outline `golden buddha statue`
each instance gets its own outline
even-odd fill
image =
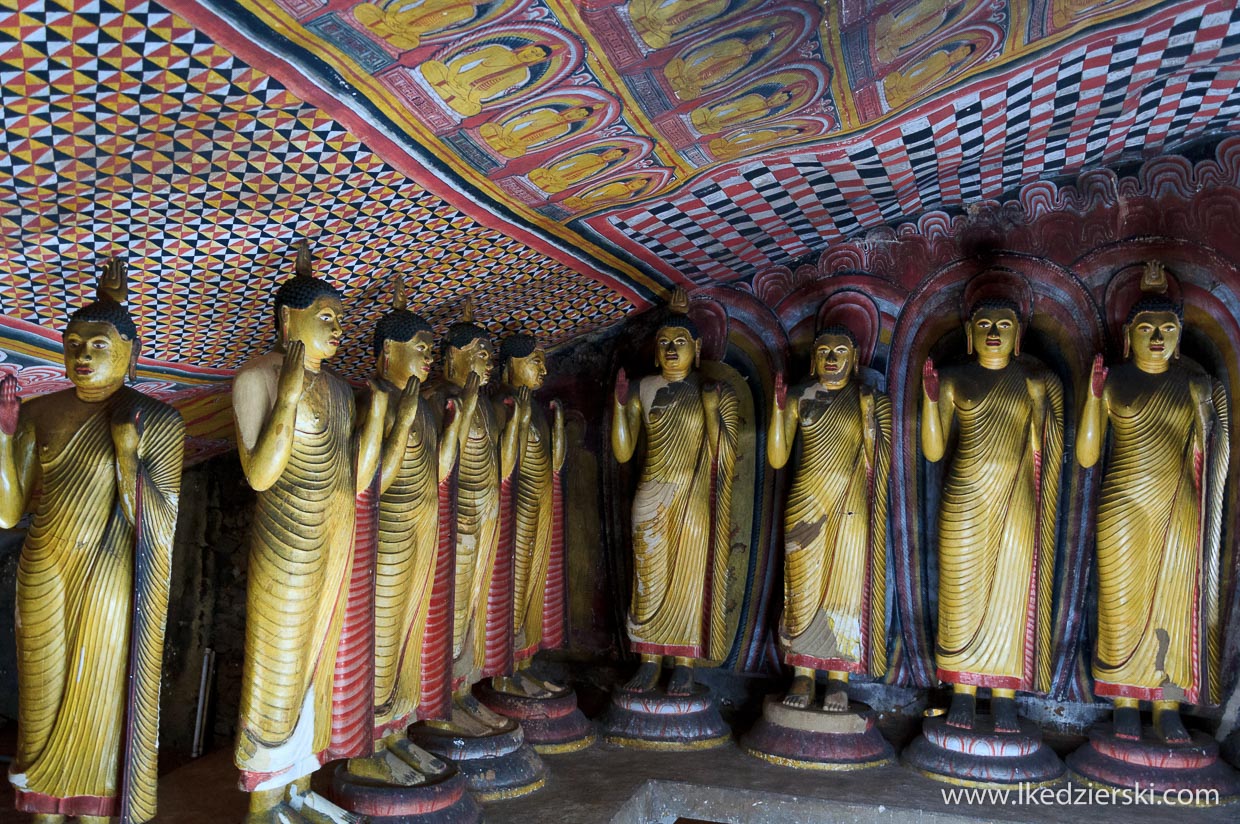
[[[529,180],[548,194],[556,194],[593,177],[623,161],[632,149],[612,146],[602,150],[584,151],[556,160],[547,166],[533,169],[528,174]]]
[[[65,369],[74,387],[19,403],[15,377],[0,380],[0,526],[13,529],[33,502],[34,508],[18,564],[16,637],[19,693],[17,750],[9,771],[18,809],[32,814],[38,824],[60,824],[70,815],[90,824],[103,824],[114,816],[136,823],[155,818],[160,684],[173,544],[183,463],[184,426],[177,410],[124,385],[137,362],[140,342],[134,322],[122,304],[126,294],[124,262],[114,257],[106,261],[97,300],[73,313],[63,336]]]
[[[935,661],[939,679],[953,685],[953,699],[946,721],[951,726],[972,728],[977,687],[992,688],[991,712],[997,732],[1019,731],[1014,699],[1015,690],[1047,690],[1050,682],[1051,618],[1055,536],[1063,434],[1063,394],[1058,377],[1028,358],[1018,358],[1021,324],[1016,304],[991,298],[972,307],[966,327],[968,350],[977,359],[939,374],[929,358],[924,366],[920,440],[927,461],[943,460],[953,428],[958,433],[956,446],[943,480],[938,517],[938,623]]]
[[[735,159],[791,140],[805,133],[806,127],[793,125],[772,125],[764,128],[735,131],[727,135],[713,138],[708,143],[708,148],[715,157],[723,161]]]
[[[549,45],[534,44],[515,49],[495,42],[459,53],[446,63],[436,60],[428,60],[420,65],[420,70],[432,89],[450,109],[463,116],[471,116],[480,113],[485,104],[499,99],[531,83],[534,78],[531,70],[550,61],[554,52]]]
[[[801,455],[785,507],[785,605],[779,638],[786,665],[794,666],[794,680],[783,704],[806,709],[814,700],[816,670],[828,672],[828,686],[822,703],[825,711],[847,711],[849,673],[867,673],[878,678],[886,673],[886,576],[887,488],[890,464],[892,408],[887,397],[855,381],[858,359],[855,336],[844,326],[828,326],[818,333],[813,346],[811,373],[815,379],[788,397],[782,374],[777,375],[767,447],[769,464],[778,470],[788,462],[798,430],[801,436]]]
[[[897,10],[880,15],[875,22],[873,38],[875,53],[881,63],[891,63],[905,50],[923,44],[950,19],[957,24],[973,13],[981,3],[981,0],[918,0],[913,3]]]
[[[660,49],[665,47],[680,35],[723,14],[729,6],[728,0],[632,0],[628,5],[628,14],[639,37],[652,49]]]
[[[660,373],[642,378],[632,393],[623,369],[616,378],[611,444],[617,461],[625,464],[633,457],[641,430],[646,433],[646,452],[632,506],[632,538],[635,579],[627,625],[630,647],[642,657],[638,672],[624,687],[630,692],[647,692],[656,687],[665,655],[674,657],[674,669],[666,691],[670,695],[690,695],[694,684],[693,668],[696,659],[719,659],[726,654],[725,587],[731,533],[731,493],[740,423],[739,401],[730,386],[704,381],[697,368],[702,343],[696,328],[686,313],[689,299],[678,289],[669,315],[655,334],[656,360]]]
[[[277,822],[292,814],[282,803],[306,804],[310,775],[320,765],[331,742],[332,682],[348,590],[347,579],[352,563],[355,496],[371,483],[380,452],[388,395],[376,392],[356,436],[353,392],[347,383],[324,367],[340,346],[343,305],[333,286],[312,276],[309,248],[303,243],[298,247],[296,276],[282,283],[274,298],[278,350],[249,360],[237,373],[232,391],[241,466],[258,499],[250,538],[245,655],[235,761],[242,773],[241,788],[251,793],[249,822]]]
[[[446,410],[446,421],[459,426],[456,470],[456,527],[452,663],[453,706],[447,726],[470,735],[486,735],[510,724],[477,702],[470,693],[473,685],[485,677],[506,675],[511,668],[512,634],[510,582],[497,577],[497,566],[502,566],[500,538],[501,478],[500,438],[502,429],[492,404],[479,394],[493,372],[493,343],[486,329],[473,322],[472,303],[467,302],[463,320],[448,327],[443,381],[436,403]],[[508,455],[504,463],[510,467],[514,459]]]
[[[590,117],[603,107],[602,103],[561,108],[550,106],[541,106],[513,116],[498,124],[491,122],[483,123],[479,128],[479,134],[486,143],[498,153],[507,158],[520,158],[533,149],[545,147],[573,132],[586,123]]]
[[[1191,740],[1179,716],[1179,703],[1219,702],[1222,629],[1219,613],[1220,547],[1225,485],[1230,459],[1228,402],[1225,387],[1195,365],[1179,359],[1183,331],[1180,306],[1162,296],[1146,296],[1133,305],[1123,330],[1125,364],[1106,370],[1099,355],[1095,360],[1076,444],[1077,462],[1088,468],[1100,460],[1108,429],[1111,437],[1097,514],[1098,623],[1093,668],[1095,694],[1113,699],[1115,734],[1121,738],[1140,739],[1139,700],[1152,701],[1155,733],[1169,744]]]
[[[552,401],[552,421],[533,400],[533,393],[541,387],[547,374],[546,354],[532,335],[519,334],[506,337],[500,349],[505,408],[511,406],[501,454],[515,456],[514,464],[502,467],[506,478],[512,478],[512,505],[511,522],[514,562],[514,646],[515,674],[495,679],[496,690],[529,697],[547,697],[564,691],[562,687],[531,676],[529,669],[535,652],[560,645],[564,634],[563,547],[562,524],[557,522],[559,474],[565,459],[564,418],[558,401]]]
[[[741,125],[765,119],[776,114],[793,101],[793,95],[790,91],[782,90],[766,95],[751,93],[712,104],[700,106],[690,113],[691,123],[700,135],[713,135]]]
[[[701,97],[704,93],[725,83],[747,67],[755,57],[774,42],[777,33],[770,30],[764,30],[747,37],[737,36],[711,42],[690,50],[684,57],[673,57],[663,68],[664,74],[676,95],[682,100],[687,101]]]
[[[433,403],[422,395],[433,365],[436,344],[432,326],[408,309],[404,286],[398,281],[393,308],[378,321],[372,337],[379,391],[387,395],[384,435],[378,481],[377,546],[374,579],[374,735],[377,757],[350,760],[349,769],[352,774],[393,784],[417,783],[428,773],[439,772],[440,763],[408,740],[405,729],[416,720],[440,717],[448,712],[450,645],[450,627],[433,630],[427,622],[434,603],[446,612],[450,587],[435,584],[452,580],[439,569],[441,546],[440,501],[449,494],[449,479],[457,458],[459,419],[452,420],[440,435],[442,423]]]
[[[488,4],[489,0],[387,0],[379,3],[364,2],[353,8],[353,14],[366,28],[398,50],[406,51],[418,48],[423,37],[461,28],[465,24],[477,17],[479,8]]]

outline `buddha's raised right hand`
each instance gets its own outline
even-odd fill
[[[522,386],[517,391],[515,400],[516,412],[516,417],[518,425],[522,427],[528,426],[531,418],[532,410],[532,392],[529,386]]]
[[[7,374],[0,382],[0,434],[12,437],[16,433],[20,408],[20,401],[17,394],[19,385],[15,375]]]
[[[923,390],[928,400],[932,402],[938,402],[940,389],[939,382],[939,374],[934,365],[933,359],[928,357],[923,366]]]
[[[287,343],[278,383],[278,398],[290,404],[295,404],[300,401],[304,388],[304,360],[305,344],[299,340],[294,340]]]
[[[462,403],[463,409],[466,414],[467,419],[471,417],[477,403],[481,382],[480,378],[477,372],[471,372],[467,377],[463,389]]]
[[[1096,354],[1092,364],[1090,384],[1090,393],[1093,398],[1100,399],[1102,398],[1106,379],[1108,375],[1109,371],[1104,365],[1102,354]]]
[[[415,376],[410,376],[399,398],[397,409],[397,420],[402,423],[412,422],[416,416],[420,401],[421,380]]]
[[[615,399],[617,403],[623,406],[627,401],[629,395],[630,387],[625,370],[622,366],[618,372],[615,383]]]

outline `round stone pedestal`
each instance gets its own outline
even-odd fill
[[[483,802],[519,797],[536,791],[546,783],[546,768],[536,752],[525,741],[520,725],[508,718],[508,726],[492,733],[478,736],[466,735],[420,722],[409,729],[409,739],[419,747],[454,762],[465,778],[469,789]]]
[[[600,722],[605,740],[627,747],[671,751],[683,751],[713,748],[727,743],[731,737],[730,729],[724,724],[709,688],[696,683],[690,696],[670,696],[659,690],[632,694],[621,690],[613,692],[610,706]]]
[[[936,780],[967,786],[1000,786],[1020,784],[1049,784],[1062,778],[1065,769],[1063,763],[1051,749],[1043,744],[1039,727],[1027,719],[1019,719],[1020,732],[995,732],[991,716],[977,715],[974,728],[964,729],[948,725],[942,716],[927,717],[923,723],[922,735],[913,741],[903,755],[903,760],[914,769]]]
[[[526,741],[540,754],[557,754],[574,752],[587,748],[597,741],[597,736],[591,723],[578,708],[575,692],[568,688],[562,693],[544,698],[521,696],[494,690],[489,684],[482,683],[475,687],[474,694],[481,703],[499,715],[515,720],[520,724]]]
[[[1089,742],[1067,757],[1067,765],[1073,775],[1089,783],[1120,788],[1150,790],[1159,800],[1196,805],[1231,802],[1240,798],[1240,774],[1220,760],[1218,742],[1201,732],[1191,732],[1192,741],[1176,744],[1166,743],[1157,738],[1151,727],[1143,729],[1141,738],[1137,740],[1116,737],[1111,723],[1097,724],[1089,732]],[[1210,795],[1199,791],[1215,791],[1218,799],[1211,802]],[[1171,791],[1167,799],[1162,795],[1166,791]]]
[[[780,699],[769,695],[764,702],[763,713],[755,725],[741,740],[741,746],[749,754],[770,762],[799,769],[828,770],[853,770],[888,764],[894,759],[894,751],[877,729],[874,713],[860,704],[853,705],[846,712],[829,712],[812,707],[802,709],[785,706]]]
[[[396,786],[366,779],[350,774],[344,761],[338,764],[333,775],[333,796],[337,804],[354,813],[364,816],[372,824],[477,824],[482,821],[481,809],[467,789],[467,781],[455,765],[441,760],[444,768],[441,773],[427,778],[426,783],[412,786]]]

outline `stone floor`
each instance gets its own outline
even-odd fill
[[[551,773],[545,789],[526,797],[486,806],[486,820],[492,824],[673,824],[679,820],[736,824],[794,824],[802,822],[914,822],[941,824],[979,820],[1049,822],[1088,819],[1094,824],[1234,822],[1240,819],[1238,806],[1204,809],[1139,806],[1094,806],[1072,809],[1061,806],[947,804],[940,785],[897,765],[855,772],[803,772],[783,768],[746,756],[736,745],[692,753],[650,753],[601,744],[579,753],[545,757]],[[236,775],[229,750],[221,749],[163,776],[160,788],[160,824],[234,824],[242,821],[247,798],[235,788]],[[27,820],[13,813],[6,781],[0,791],[0,822]]]

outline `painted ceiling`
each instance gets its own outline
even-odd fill
[[[0,8],[0,355],[40,392],[64,379],[51,363],[66,312],[88,296],[99,257],[127,253],[149,391],[213,393],[238,364],[269,345],[271,290],[291,270],[291,243],[304,236],[316,248],[318,272],[343,288],[352,314],[342,369],[355,376],[365,371],[365,339],[397,276],[414,286],[413,304],[441,327],[455,318],[466,295],[475,297],[479,318],[503,330],[538,330],[553,344],[659,302],[671,286],[748,280],[774,266],[794,265],[870,228],[1013,193],[1023,184],[1164,152],[1194,139],[1240,127],[1240,7],[1232,0],[819,0],[163,0],[10,0]]]

